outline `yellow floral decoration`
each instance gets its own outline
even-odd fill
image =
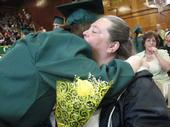
[[[55,115],[57,122],[58,127],[83,127],[86,123],[90,117],[96,110],[101,101],[111,85],[110,84],[111,82],[108,83],[108,82],[100,80],[101,79],[97,79],[92,75],[90,73],[88,79],[84,80],[80,79],[79,77],[75,76],[75,79],[72,81],[65,80],[59,81],[57,81],[56,86],[56,106]]]
[[[92,84],[92,83],[87,80],[82,80],[78,79],[77,81],[77,85],[76,89],[79,96],[84,96],[93,95],[94,93],[94,88]]]

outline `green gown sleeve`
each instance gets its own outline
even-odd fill
[[[111,87],[106,94],[103,99],[99,106],[104,106],[110,103],[112,103],[116,101],[118,97],[127,87],[132,80],[134,76],[134,73],[130,65],[121,60],[117,59],[116,59],[112,61],[107,65],[103,65],[101,68],[100,72],[101,74],[99,75],[103,77],[101,78],[106,81],[111,81],[113,82]]]
[[[0,109],[0,119],[13,123],[21,119],[35,101],[39,99],[42,96],[51,88],[56,89],[56,80],[61,79],[68,79],[72,80],[76,74],[83,79],[87,78],[88,74],[91,73],[95,76],[107,81],[114,80],[114,84],[111,90],[112,96],[115,94],[114,89],[119,90],[119,83],[120,87],[125,86],[130,80],[133,76],[133,72],[129,64],[118,60],[114,60],[108,65],[102,66],[100,69],[98,66],[91,58],[91,50],[88,44],[82,39],[74,35],[69,33],[62,30],[57,30],[49,32],[30,34],[24,38],[17,41],[0,60],[0,100],[1,104]],[[110,94],[105,97],[110,98]]]

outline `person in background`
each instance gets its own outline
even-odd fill
[[[156,24],[156,30],[155,30],[158,35],[159,39],[160,43],[159,41],[159,46],[157,47],[162,48],[164,46],[165,32],[161,27],[161,25],[160,24]]]
[[[170,55],[170,31],[167,31],[165,35],[165,40],[164,41],[165,45],[164,45],[163,49],[167,50],[169,55]],[[170,71],[168,71],[168,74],[170,78]],[[170,100],[169,103],[170,105]]]
[[[167,31],[165,35],[165,46],[162,48],[167,50],[169,55],[170,55],[170,31]]]
[[[46,30],[42,25],[40,28],[39,26],[38,32],[46,32]]]
[[[3,43],[5,40],[5,39],[2,33],[0,31],[0,45],[3,45]]]
[[[146,32],[143,37],[143,46],[145,50],[146,51],[141,52],[137,54],[136,55],[140,57],[143,61],[142,65],[142,69],[143,67],[147,69],[153,74],[153,78],[156,83],[161,90],[165,98],[167,99],[168,89],[168,85],[170,85],[170,78],[167,73],[169,70],[170,72],[170,57],[167,51],[167,50],[162,49],[158,49],[159,42],[159,38],[157,34],[151,31],[150,32]]]
[[[65,25],[65,19],[63,17],[59,16],[55,16],[54,18],[53,25],[53,30],[57,29],[58,28],[63,28]]]
[[[140,26],[136,26],[134,30],[135,36],[133,39],[134,39],[133,42],[136,53],[140,52],[144,50],[142,44],[143,36],[142,32],[142,28]]]

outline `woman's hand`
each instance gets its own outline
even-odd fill
[[[153,46],[152,50],[155,56],[159,63],[159,64],[163,70],[167,72],[170,71],[170,60],[168,56],[168,58],[164,58],[162,54],[161,56],[161,53],[158,53],[158,49],[154,47]],[[166,53],[167,53],[167,52],[166,51]]]
[[[159,54],[158,53],[158,49],[156,47],[152,47],[152,53],[155,55]]]
[[[152,61],[154,58],[155,55],[157,58],[158,53],[158,49],[155,47],[150,47],[148,50],[147,54],[146,52],[144,57],[146,60],[147,61]]]

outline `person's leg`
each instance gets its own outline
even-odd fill
[[[50,113],[52,112],[53,106],[54,106],[56,97],[55,96],[55,91],[53,90],[49,90],[48,92],[41,97],[35,102],[24,116],[19,122],[17,126],[18,127],[44,127],[43,124],[46,124],[49,119]]]
[[[10,127],[10,125],[2,120],[0,120],[0,127]]]

